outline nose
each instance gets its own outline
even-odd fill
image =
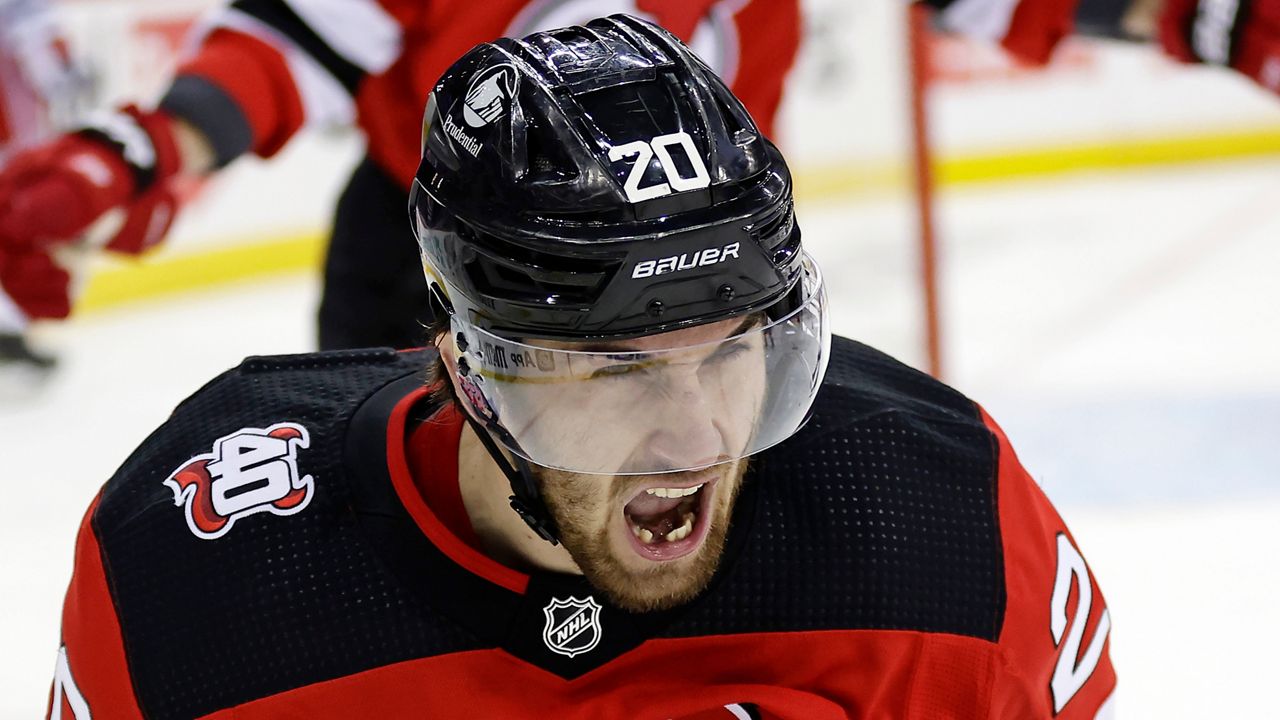
[[[695,372],[673,374],[668,378],[660,399],[655,401],[662,403],[658,424],[649,437],[647,450],[653,461],[671,469],[684,469],[710,465],[720,460],[724,445],[722,434],[716,424],[717,420]]]

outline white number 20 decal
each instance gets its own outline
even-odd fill
[[[638,156],[623,186],[629,200],[634,203],[667,195],[673,192],[698,189],[708,187],[710,183],[708,171],[689,134],[683,131],[654,137],[651,141],[635,141],[610,148],[609,159],[613,162],[634,155]],[[668,182],[639,187],[651,159],[656,155]],[[684,177],[670,154],[670,148],[677,145],[682,147],[692,169],[692,177]]]
[[[1055,644],[1061,650],[1050,682],[1055,715],[1071,700],[1093,673],[1100,659],[1111,625],[1109,611],[1104,608],[1095,629],[1093,637],[1082,658],[1079,654],[1086,623],[1089,617],[1093,598],[1093,591],[1085,560],[1064,533],[1058,533],[1057,538],[1058,560],[1056,578],[1051,600],[1050,623]],[[1077,607],[1064,643],[1063,637],[1068,625],[1068,600],[1073,582],[1078,582],[1079,587]]]

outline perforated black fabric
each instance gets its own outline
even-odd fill
[[[428,364],[425,353],[396,354],[388,351],[254,359],[219,378],[178,408],[166,426],[145,442],[106,486],[94,522],[114,596],[137,693],[144,712],[151,718],[190,718],[296,687],[412,658],[479,647],[480,641],[457,625],[441,620],[386,573],[355,525],[342,462],[345,419],[371,392],[395,378],[420,372]],[[299,451],[299,470],[315,477],[315,495],[304,511],[288,517],[260,514],[239,519],[225,536],[213,541],[195,538],[163,480],[191,457],[210,452],[215,439],[244,427],[264,428],[283,421],[300,423],[311,431],[310,449]]]
[[[972,402],[950,388],[863,345],[836,338],[827,379],[810,424],[789,441],[759,456],[749,480],[758,486],[759,497],[754,516],[734,519],[752,524],[746,546],[722,584],[665,633],[670,637],[722,633],[842,629],[896,629],[951,633],[993,640],[998,636],[1004,613],[1003,565],[996,507],[996,458],[992,440]]]

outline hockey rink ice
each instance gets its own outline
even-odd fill
[[[1272,159],[965,187],[943,194],[940,221],[948,382],[980,401],[1005,428],[1026,466],[1059,505],[1102,586],[1113,618],[1112,653],[1120,679],[1117,716],[1125,719],[1218,718],[1233,720],[1280,717],[1274,697],[1280,630],[1275,608],[1280,586],[1280,288],[1280,161]],[[318,283],[309,277],[288,276],[84,315],[62,327],[40,328],[38,340],[62,352],[61,370],[37,395],[0,399],[0,719],[41,716],[58,646],[58,621],[78,520],[98,487],[178,401],[245,355],[309,350]],[[895,196],[863,196],[851,201],[801,204],[799,218],[807,246],[823,263],[838,332],[867,342],[919,366],[922,360],[914,246],[907,202]]]

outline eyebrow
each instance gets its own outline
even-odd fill
[[[613,344],[597,343],[574,349],[581,352],[596,352],[605,354],[612,359],[644,360],[646,356],[665,350],[658,350],[646,351]],[[742,322],[731,332],[718,340],[719,341],[727,340],[743,334],[757,324],[762,323],[765,315],[761,312],[753,312],[744,317]],[[715,339],[707,342],[718,342]]]

